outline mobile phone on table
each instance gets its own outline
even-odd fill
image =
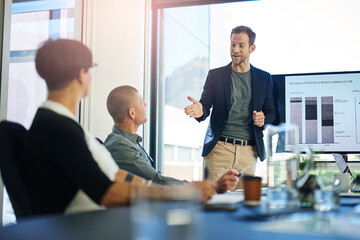
[[[233,211],[237,209],[237,206],[235,204],[229,203],[218,203],[216,204],[204,204],[203,209],[209,211]]]

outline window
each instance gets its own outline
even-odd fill
[[[8,92],[7,117],[8,120],[19,122],[28,128],[31,124],[34,115],[39,105],[45,100],[47,92],[45,82],[37,75],[34,63],[34,58],[40,43],[50,38],[52,39],[61,38],[80,39],[80,33],[76,25],[80,23],[81,16],[75,17],[75,7],[81,9],[81,1],[70,0],[52,1],[47,1],[33,1],[15,2],[12,4],[10,44],[10,58],[9,69]]]
[[[65,38],[81,40],[81,22],[82,0],[60,0],[56,1],[46,0],[39,0],[35,1],[13,1],[11,7],[11,22],[4,22],[10,26],[10,37],[9,41],[10,49],[3,49],[9,52],[10,57],[8,65],[8,69],[1,70],[8,73],[8,79],[2,79],[2,85],[1,94],[7,96],[6,103],[6,109],[1,109],[1,116],[5,116],[6,119],[20,123],[29,129],[37,109],[46,98],[47,92],[45,82],[38,75],[35,68],[34,59],[37,49],[42,42],[48,39]],[[3,218],[3,223],[7,224],[15,221],[15,217],[12,210],[8,197],[4,197]],[[5,12],[10,10],[5,8]],[[3,86],[8,86],[4,90]],[[4,47],[6,45],[4,39]]]
[[[158,10],[158,24],[154,26],[158,29],[157,56],[157,65],[151,69],[158,71],[152,81],[156,83],[159,98],[156,103],[153,99],[152,104],[157,104],[158,114],[158,129],[153,133],[158,135],[158,149],[162,149],[164,145],[186,147],[197,151],[202,148],[205,132],[208,122],[198,123],[193,119],[188,118],[183,111],[184,107],[192,103],[185,98],[189,95],[199,100],[208,70],[226,65],[231,61],[229,53],[229,41],[231,29],[237,25],[248,25],[257,33],[256,50],[251,56],[250,63],[273,74],[346,71],[358,71],[360,64],[358,56],[360,52],[360,34],[358,30],[360,26],[360,19],[358,15],[360,8],[360,2],[356,0],[300,0],[236,1],[229,3],[193,6],[197,4],[210,3],[205,1],[185,1],[188,6],[184,6],[184,1],[171,4],[171,1],[154,1],[167,8]],[[173,176],[178,173],[173,169],[174,159],[168,159],[160,152],[157,157],[158,165],[163,166],[163,172],[167,175]],[[202,161],[201,154],[197,154],[188,163],[195,172],[202,170],[202,166],[195,163]],[[265,163],[258,168],[265,172]],[[202,174],[189,174],[201,178]],[[194,177],[186,180],[199,180]]]
[[[209,67],[209,5],[191,7],[165,9],[161,20],[164,26],[163,51],[163,64],[161,67],[164,78],[164,110],[163,114],[164,140],[165,150],[171,146],[173,147],[175,158],[167,158],[168,153],[163,160],[163,171],[164,175],[189,180],[198,180],[202,171],[201,154],[194,154],[196,150],[202,147],[204,132],[207,126],[206,124],[200,124],[184,114],[184,107],[191,103],[187,100],[187,96],[191,96],[195,98],[199,98]]]

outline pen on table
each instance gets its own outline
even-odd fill
[[[242,170],[237,176],[238,177],[239,177],[249,168],[251,167],[249,166],[248,166]]]
[[[207,165],[205,165],[204,168],[204,180],[206,180],[208,178],[209,172]]]

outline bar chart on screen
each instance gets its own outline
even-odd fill
[[[299,143],[309,145],[314,151],[333,152],[354,152],[359,151],[360,147],[360,73],[338,73],[334,74],[313,74],[291,75],[285,77],[285,115],[286,122],[296,124],[299,128]]]

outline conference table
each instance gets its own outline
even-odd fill
[[[188,234],[189,228],[169,226],[165,224],[160,224],[149,216],[145,228],[139,228],[139,223],[134,220],[134,210],[141,211],[141,206],[132,206],[116,207],[105,210],[64,216],[60,215],[41,216],[25,219],[16,224],[0,227],[0,239],[4,240],[19,239],[57,240],[64,239],[68,240],[77,239],[140,239],[202,239],[206,240],[219,239],[272,239],[283,240],[326,239],[352,239],[360,238],[360,211],[358,206],[354,204],[341,205],[337,211],[321,213],[311,209],[303,209],[294,213],[275,215],[268,215],[258,214],[265,206],[262,199],[262,205],[258,207],[247,207],[241,202],[236,204],[236,210],[206,210],[199,204],[194,204],[192,212],[197,214],[197,221],[191,229],[194,233]],[[170,202],[160,202],[162,207],[171,209],[175,206],[184,203]],[[145,231],[145,235],[138,236],[138,231]],[[181,216],[181,212],[177,211],[177,216]]]

